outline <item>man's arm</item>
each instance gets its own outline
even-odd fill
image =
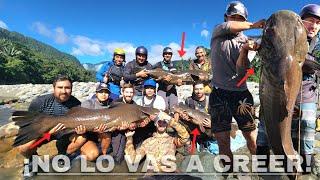
[[[312,74],[316,72],[314,71],[320,71],[320,64],[316,61],[315,57],[310,54],[306,54],[308,55],[306,56],[305,61],[303,65],[302,69],[304,73],[308,73]]]
[[[229,29],[231,33],[236,33],[246,30],[250,29],[254,29],[263,28],[265,26],[265,22],[267,22],[263,19],[259,21],[254,23],[245,21],[241,22],[243,21],[231,21],[227,22],[229,23]]]
[[[177,148],[181,147],[187,143],[188,141],[189,143],[189,138],[190,136],[188,132],[185,127],[180,124],[175,118],[171,118],[170,122],[169,123],[170,126],[174,128],[177,132],[178,133],[178,137],[174,139],[174,142]]]
[[[138,160],[140,161],[146,154],[145,150],[146,142],[147,141],[146,139],[138,149],[137,147],[137,150],[134,149],[133,140],[134,131],[133,131],[125,133],[125,134],[127,138],[125,149],[125,154],[130,156],[130,157],[132,161],[136,161],[136,157],[138,156]]]
[[[107,70],[108,72],[109,67],[110,69],[110,65],[109,63],[105,63],[99,70],[96,74],[96,77],[97,81],[102,82],[104,82],[104,77]]]
[[[127,81],[134,81],[138,78],[137,77],[133,72],[133,70],[132,63],[128,63],[125,67],[124,69],[124,73],[123,77],[124,75],[124,80]]]
[[[251,40],[248,40],[246,44],[243,45],[240,51],[240,53],[236,63],[236,68],[237,74],[241,77],[245,75],[246,71],[250,64],[248,57],[248,51],[251,50],[255,51],[256,50],[259,48],[259,45],[255,42]]]

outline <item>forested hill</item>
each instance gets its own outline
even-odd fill
[[[76,57],[60,51],[50,46],[31,38],[16,32],[12,32],[5,29],[0,28],[0,84],[9,84],[32,83],[52,83],[53,78],[59,74],[65,74],[71,77],[75,81],[93,81],[94,77],[93,73],[85,70]]]

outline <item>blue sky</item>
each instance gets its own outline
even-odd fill
[[[48,44],[64,52],[72,54],[78,58],[81,63],[97,63],[104,60],[111,60],[113,48],[122,47],[127,51],[127,61],[131,61],[134,57],[134,51],[137,46],[143,45],[147,47],[149,51],[149,61],[153,63],[161,60],[161,53],[164,46],[171,46],[175,51],[173,59],[180,59],[176,50],[180,49],[181,38],[182,32],[186,32],[186,37],[185,46],[187,53],[183,58],[194,57],[194,50],[196,46],[201,45],[209,47],[211,34],[213,27],[223,21],[223,15],[226,7],[229,1],[221,0],[161,0],[157,1],[153,0],[100,0],[0,0],[0,27],[4,27],[11,31],[15,31],[31,37]],[[243,0],[242,2],[247,6],[249,13],[249,21],[253,22],[263,18],[268,18],[273,12],[283,9],[288,9],[297,12],[306,4],[311,3],[319,3],[319,1],[299,0],[287,0],[283,1],[275,0]],[[253,35],[261,33],[261,31],[250,31],[246,34]]]

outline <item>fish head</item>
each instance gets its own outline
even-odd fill
[[[172,107],[172,111],[175,112],[179,113],[180,114],[185,113],[186,112],[186,108],[187,106],[183,104],[179,103],[181,104],[176,104]]]
[[[150,116],[151,115],[156,115],[161,111],[155,108],[149,107],[141,107],[143,106],[139,107],[139,110],[143,113],[141,119],[143,119]]]
[[[282,10],[277,12],[270,16],[266,23],[265,27],[263,31],[263,35],[261,45],[259,52],[260,56],[267,56],[266,58],[262,58],[262,60],[267,59],[272,62],[263,62],[263,63],[271,66],[271,73],[280,75],[277,77],[283,77],[287,70],[291,67],[292,63],[298,63],[302,67],[306,54],[308,50],[307,39],[307,33],[305,28],[299,15],[291,11],[286,10]]]

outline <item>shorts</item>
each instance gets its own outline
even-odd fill
[[[253,98],[251,94],[248,90],[242,91],[231,91],[225,90],[218,88],[214,88],[210,94],[209,105],[209,112],[211,116],[211,122],[212,132],[215,133],[228,131],[232,130],[231,129],[232,116],[237,122],[238,126],[241,131],[245,132],[249,132],[255,130],[256,128],[254,117]]]

